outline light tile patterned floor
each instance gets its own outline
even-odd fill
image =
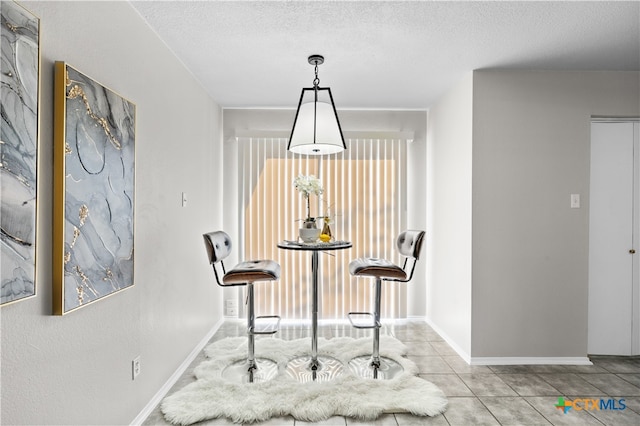
[[[593,366],[550,366],[546,365],[518,366],[468,366],[432,328],[422,321],[403,321],[385,324],[382,333],[394,336],[408,346],[408,358],[417,364],[420,370],[419,375],[440,387],[450,400],[446,413],[437,417],[418,417],[403,413],[387,414],[372,422],[364,422],[342,417],[334,417],[320,423],[307,423],[291,418],[275,418],[254,426],[294,426],[309,425],[338,426],[367,425],[388,426],[437,425],[621,425],[640,425],[640,357],[592,357]],[[570,410],[565,414],[555,407],[560,396],[570,399],[583,398],[625,400],[625,410]],[[370,336],[371,330],[356,330],[347,324],[323,325],[319,327],[319,336],[329,338],[342,336],[361,337]],[[210,341],[246,334],[243,320],[226,321]],[[296,339],[310,336],[308,325],[283,325],[276,336],[283,339]],[[205,358],[201,353],[169,392],[170,394],[193,381],[192,369]],[[157,406],[143,425],[168,425]],[[198,425],[236,425],[225,419],[217,419],[198,423]]]

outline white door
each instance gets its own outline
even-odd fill
[[[634,253],[634,217],[638,217],[636,202],[638,197],[633,195],[640,185],[634,166],[638,152],[638,123],[628,122],[593,122],[591,129],[591,149],[589,237],[588,354],[629,355],[638,353],[639,328],[638,323],[638,290],[637,276],[634,277],[634,264],[637,257]]]

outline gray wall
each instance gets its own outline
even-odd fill
[[[5,424],[129,424],[182,362],[222,317],[221,291],[212,283],[211,271],[206,262],[201,233],[222,226],[221,194],[215,183],[221,180],[221,110],[127,2],[28,2],[23,4],[41,19],[41,120],[39,164],[37,258],[37,297],[1,308],[1,422]],[[61,317],[52,316],[51,253],[52,237],[53,115],[53,62],[62,60],[137,104],[135,255],[135,287]],[[139,354],[141,358],[142,373],[134,382],[131,378],[131,360]],[[181,208],[181,191],[188,192],[188,206]]]
[[[487,71],[474,72],[449,91],[430,111],[427,139],[428,177],[428,215],[432,238],[428,240],[427,319],[460,354],[472,363],[494,363],[496,358],[539,358],[583,358],[587,356],[588,231],[590,124],[592,116],[640,116],[640,72]],[[573,192],[581,195],[582,209],[570,209],[570,196]]]
[[[588,227],[590,135],[591,115],[622,116],[640,116],[640,72],[623,72],[474,71],[473,144],[473,194],[472,357],[585,357],[587,352]],[[570,209],[571,193],[581,193],[582,209]]]

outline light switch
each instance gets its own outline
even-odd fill
[[[580,208],[580,194],[571,194],[570,203],[571,208]]]
[[[187,196],[186,192],[182,192],[182,207],[186,207],[187,203]]]

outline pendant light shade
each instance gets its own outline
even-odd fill
[[[288,150],[295,153],[310,155],[322,155],[336,153],[346,149],[346,146],[330,88],[320,88],[317,73],[317,66],[324,62],[324,58],[319,55],[313,55],[308,58],[310,64],[315,65],[316,78],[314,80],[314,87],[308,88],[303,88],[295,117],[292,131],[289,140]]]

